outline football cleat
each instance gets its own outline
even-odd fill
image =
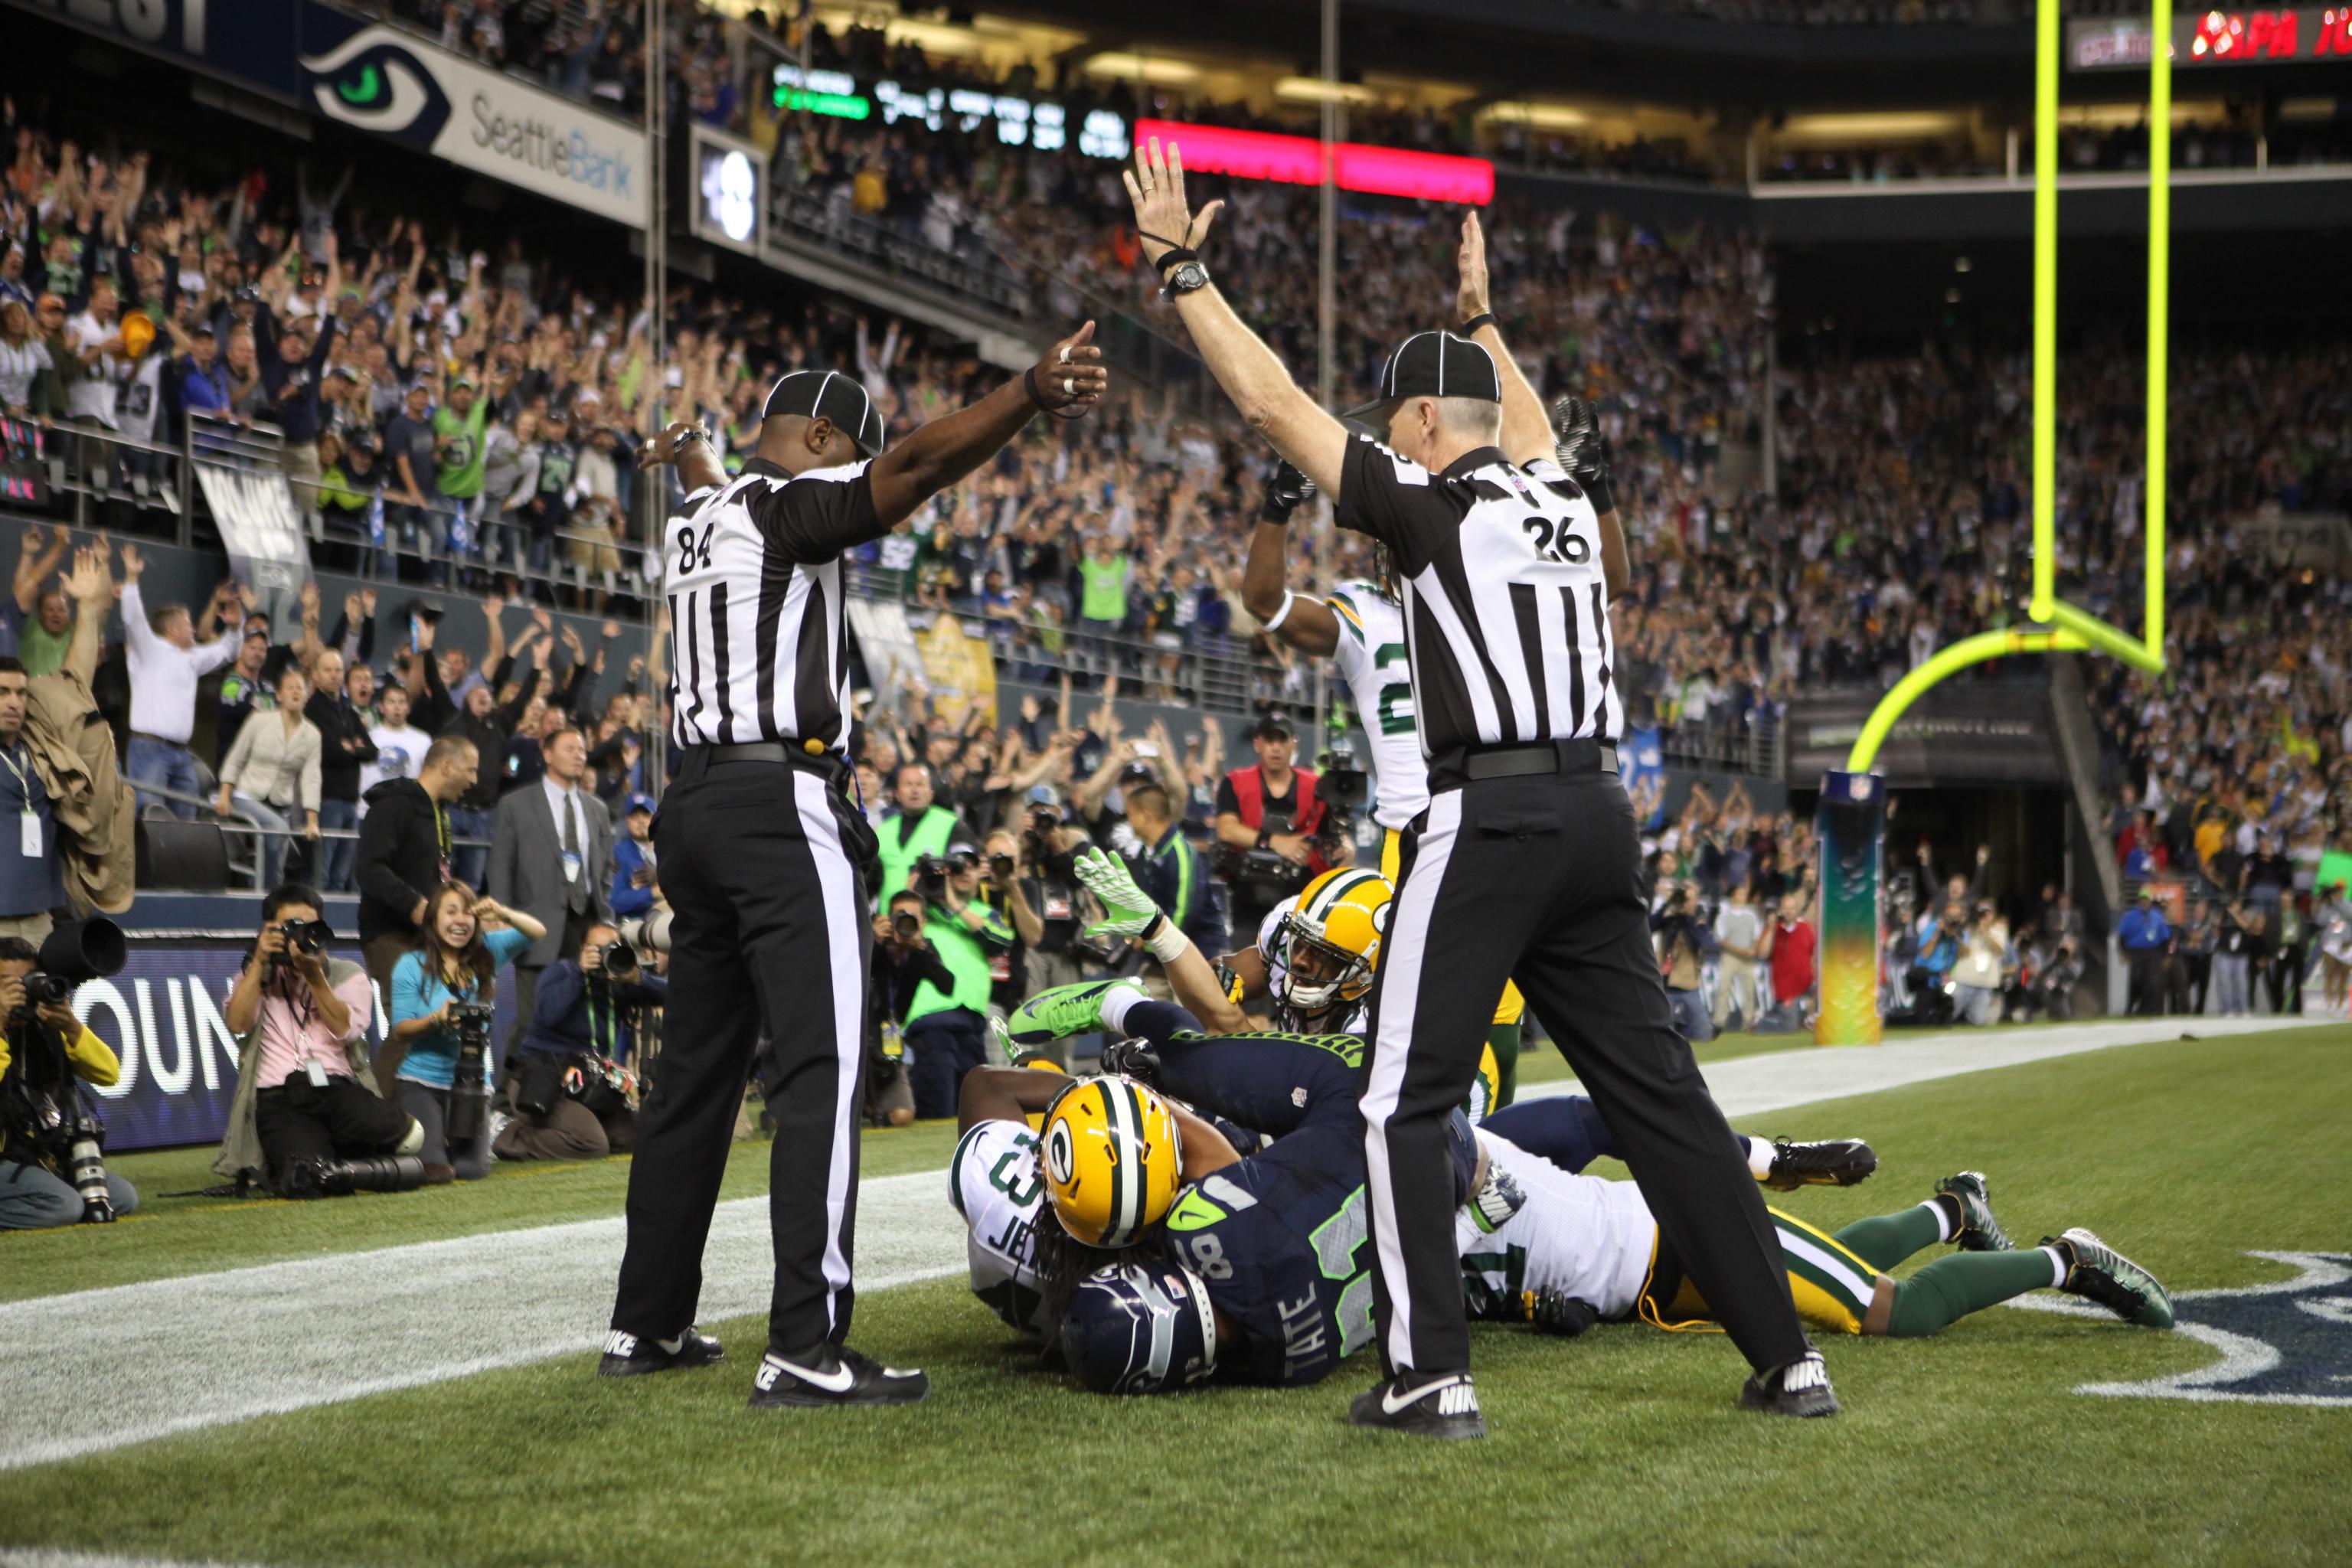
[[[599,1375],[615,1377],[631,1376],[710,1365],[724,1359],[724,1350],[717,1338],[700,1333],[690,1326],[674,1341],[663,1342],[635,1335],[620,1330],[611,1331],[598,1367]]]
[[[1146,994],[1142,986],[1131,978],[1067,984],[1041,991],[1022,1004],[1009,1016],[1003,1040],[1013,1051],[1028,1051],[1067,1037],[1103,1031],[1102,1008],[1115,989],[1124,988],[1139,998]]]
[[[2060,1289],[2103,1305],[2126,1321],[2162,1331],[2173,1327],[2174,1315],[2170,1296],[2151,1273],[2110,1247],[2089,1229],[2073,1226],[2055,1237],[2045,1237],[2041,1245],[2053,1249],[2069,1264],[2067,1278]]]
[[[1774,1139],[1772,1162],[1764,1181],[1768,1187],[1780,1191],[1793,1191],[1804,1185],[1853,1185],[1874,1173],[1878,1161],[1874,1150],[1864,1142],[1852,1138],[1806,1142]]]
[[[1963,1172],[1939,1181],[1935,1189],[1938,1196],[1950,1198],[1958,1210],[1958,1224],[1952,1240],[1965,1251],[2013,1251],[2013,1245],[1990,1208],[1988,1179],[1980,1173]]]
[[[1822,1354],[1814,1350],[1798,1361],[1748,1378],[1739,1396],[1742,1406],[1801,1419],[1837,1415],[1841,1408],[1832,1390]]]
[[[1166,1101],[1150,1088],[1123,1077],[1108,1076],[1076,1079],[1050,1101],[1041,1124],[1043,1173],[1055,1218],[1072,1238],[1087,1246],[1113,1249],[1130,1246],[1170,1211],[1181,1180],[1181,1150],[1178,1124]]]
[[[1406,1371],[1354,1397],[1349,1418],[1355,1425],[1452,1440],[1483,1437],[1486,1430],[1469,1373],[1430,1374]]]
[[[763,1356],[748,1404],[756,1409],[845,1407],[914,1404],[929,1395],[929,1380],[921,1371],[886,1367],[845,1346],[829,1350],[821,1363],[800,1363],[771,1351]]]

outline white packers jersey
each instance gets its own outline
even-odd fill
[[[1333,658],[1347,682],[1370,746],[1376,790],[1372,817],[1380,826],[1400,830],[1428,805],[1427,767],[1417,726],[1402,612],[1366,581],[1341,583],[1325,601],[1340,625]]]
[[[1009,1325],[1019,1330],[1042,1332],[1040,1282],[1035,1265],[1035,1228],[1045,1199],[1037,1137],[1024,1122],[994,1120],[979,1122],[962,1136],[951,1160],[950,1198],[968,1226],[967,1247],[971,1289]]]
[[[1528,1201],[1493,1232],[1482,1230],[1467,1206],[1457,1212],[1456,1231],[1465,1289],[1474,1318],[1503,1315],[1522,1291],[1557,1289],[1592,1306],[1605,1321],[1631,1314],[1654,1259],[1658,1229],[1636,1184],[1572,1173],[1483,1129],[1477,1136],[1496,1167],[1516,1180]]]

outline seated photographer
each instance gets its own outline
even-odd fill
[[[422,931],[422,948],[402,957],[394,967],[388,1005],[391,1038],[406,1047],[394,1082],[399,1104],[425,1128],[422,1149],[428,1185],[485,1176],[493,1159],[487,1101],[493,1063],[489,1041],[496,969],[510,963],[545,933],[543,923],[452,880],[432,893]]]
[[[952,992],[956,981],[925,937],[923,896],[909,889],[893,896],[884,915],[877,918],[867,991],[868,1057],[866,1093],[866,1114],[876,1125],[906,1126],[914,1120],[915,1101],[904,1054],[904,1024],[919,986],[927,984],[942,992]]]
[[[909,1069],[918,1119],[954,1117],[963,1073],[985,1062],[985,1028],[992,987],[992,955],[1010,950],[1015,936],[1005,918],[979,899],[981,872],[976,857],[961,850],[950,858],[924,856],[909,874],[909,889],[924,900],[923,939],[947,972],[950,985],[938,985],[936,975],[919,980],[908,1010],[904,1038],[910,1056]]]
[[[627,1100],[628,1079],[619,1069],[630,1060],[635,1042],[634,1016],[638,1008],[658,1005],[667,997],[667,981],[646,970],[613,925],[592,924],[577,954],[549,966],[541,977],[531,1016],[509,1063],[509,1098],[516,1111],[494,1138],[493,1152],[499,1160],[590,1160],[634,1148],[636,1117]]]
[[[86,1218],[110,1219],[136,1210],[139,1196],[131,1183],[96,1165],[97,1146],[93,1129],[86,1145],[91,1178],[102,1174],[102,1199],[94,1182],[78,1185],[76,1169],[83,1155],[73,1122],[74,1079],[102,1088],[113,1085],[120,1076],[120,1060],[102,1040],[77,1019],[67,999],[31,1002],[26,982],[38,967],[38,951],[22,937],[0,937],[0,1231],[73,1226]]]
[[[366,1045],[373,1008],[372,982],[362,965],[327,955],[320,895],[305,885],[289,882],[273,889],[264,900],[261,931],[229,995],[224,1019],[240,1042],[238,1085],[216,1170],[226,1175],[259,1170],[280,1194],[313,1189],[319,1170],[357,1158],[418,1154],[425,1138],[421,1122],[382,1097],[370,1070]]]

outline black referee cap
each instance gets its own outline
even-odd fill
[[[1407,339],[1385,363],[1378,397],[1342,416],[1350,419],[1361,418],[1393,403],[1414,397],[1464,397],[1500,404],[1501,396],[1498,370],[1485,346],[1444,330],[1421,332]]]
[[[799,371],[786,374],[775,383],[763,405],[761,419],[782,416],[828,418],[836,428],[843,430],[869,458],[880,453],[885,439],[882,417],[864,388],[855,378],[835,372]]]

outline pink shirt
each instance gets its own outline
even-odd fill
[[[339,1037],[327,1027],[307,986],[289,973],[265,983],[259,1021],[260,1053],[257,1080],[257,1089],[276,1088],[305,1072],[304,1060],[314,1056],[329,1076],[353,1076],[345,1043],[362,1037],[372,1018],[373,994],[370,978],[364,971],[355,971],[332,989],[349,1012],[349,1033]]]

